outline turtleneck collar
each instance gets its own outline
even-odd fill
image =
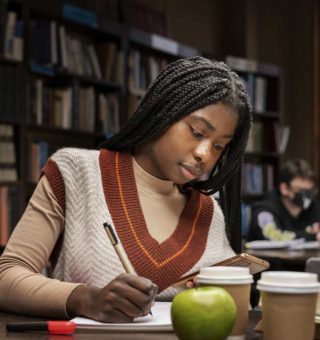
[[[172,181],[160,179],[152,175],[144,170],[137,162],[134,157],[132,157],[133,163],[133,168],[136,181],[137,189],[151,194],[166,195],[170,194],[174,191],[178,190],[178,187]]]

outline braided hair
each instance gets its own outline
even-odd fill
[[[218,162],[207,180],[187,184],[206,195],[210,195],[218,191],[221,205],[225,216],[227,234],[234,250],[239,253],[241,246],[241,219],[240,198],[241,168],[245,149],[251,124],[251,108],[245,88],[238,75],[230,70],[224,62],[214,62],[202,57],[194,57],[185,59],[180,59],[170,64],[163,70],[149,87],[132,117],[120,131],[102,143],[100,147],[116,151],[129,151],[138,146],[147,143],[163,134],[169,126],[191,113],[209,104],[221,103],[235,110],[238,114],[238,124],[233,138],[224,151]]]

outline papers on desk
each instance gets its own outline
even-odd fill
[[[272,241],[262,240],[260,241],[256,241],[247,242],[244,246],[248,249],[280,249],[287,248],[288,246],[288,241]]]
[[[149,315],[135,319],[132,323],[104,323],[81,317],[77,317],[72,319],[77,325],[77,330],[103,331],[107,330],[112,331],[135,331],[152,332],[156,331],[158,332],[173,331],[171,319],[171,302],[157,302],[152,308],[152,312],[153,316]]]
[[[302,239],[297,239],[289,241],[276,241],[260,240],[248,242],[244,246],[248,249],[258,250],[263,249],[279,249],[300,250],[311,250],[320,249],[320,242],[316,241],[308,241],[306,242],[304,238],[300,238]]]

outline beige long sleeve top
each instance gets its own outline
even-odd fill
[[[54,194],[46,177],[44,175],[40,180],[34,193],[22,218],[16,227],[0,260],[0,310],[2,305],[6,310],[19,313],[55,317],[67,317],[66,308],[67,299],[74,289],[80,285],[79,283],[68,283],[48,278],[41,274],[59,237],[64,232],[64,218],[63,211]],[[175,228],[186,201],[177,188],[172,182],[160,180],[147,173],[134,161],[134,169],[139,197],[149,232],[159,243],[170,236]],[[166,220],[164,228],[159,228],[159,220]]]

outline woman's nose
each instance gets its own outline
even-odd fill
[[[194,151],[194,157],[197,162],[205,163],[211,160],[211,143],[206,142],[202,141],[204,142],[198,144]]]

